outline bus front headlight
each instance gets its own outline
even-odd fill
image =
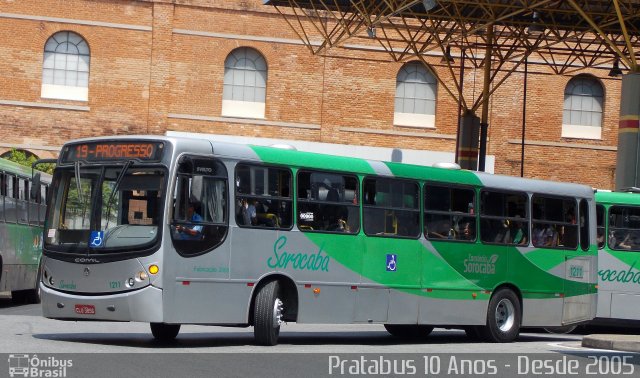
[[[140,281],[144,281],[148,279],[148,274],[144,271],[139,271],[136,275],[136,280]]]

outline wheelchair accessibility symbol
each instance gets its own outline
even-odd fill
[[[386,270],[389,271],[393,271],[395,272],[397,268],[397,255],[395,254],[387,254],[386,263]]]
[[[104,231],[91,231],[90,237],[89,246],[93,248],[101,247],[103,246],[104,236]]]

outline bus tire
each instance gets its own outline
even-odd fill
[[[482,332],[485,340],[490,342],[503,343],[512,342],[517,338],[519,334],[522,315],[519,299],[513,291],[509,289],[504,288],[496,291],[489,301],[486,326],[482,327]]]
[[[11,294],[11,302],[14,304],[19,305],[26,304],[27,302],[27,291],[25,290],[21,290],[17,291],[12,291]]]
[[[156,340],[164,342],[169,342],[174,340],[177,336],[180,330],[180,324],[155,323],[150,323],[150,326],[152,334]]]
[[[37,304],[41,303],[41,293],[40,284],[42,268],[43,267],[39,266],[37,275],[36,280],[36,284],[34,288],[26,291],[26,299],[27,303],[33,304]]]
[[[395,337],[407,339],[412,339],[425,338],[433,331],[434,327],[427,325],[405,324],[383,324],[388,333]]]
[[[254,334],[255,340],[258,345],[273,346],[277,344],[279,335],[280,327],[282,323],[283,303],[279,296],[280,294],[279,281],[271,281],[259,289],[255,299],[254,314]]]

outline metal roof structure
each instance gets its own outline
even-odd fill
[[[441,55],[452,80],[445,81],[438,77],[439,83],[449,95],[458,101],[463,113],[474,112],[482,108],[480,151],[480,170],[484,169],[484,158],[488,120],[488,101],[492,94],[524,63],[535,61],[548,67],[557,74],[570,73],[588,68],[610,69],[611,74],[621,73],[621,68],[640,73],[638,50],[640,46],[640,0],[403,0],[265,0],[264,4],[273,5],[312,54],[322,54],[331,48],[360,49],[364,46],[388,53],[394,61],[400,62],[416,58],[427,64],[425,57],[429,55]],[[468,65],[484,71],[482,94],[472,99],[465,98],[463,87],[464,69]]]
[[[589,67],[596,58],[617,56],[630,68],[637,69],[635,51],[640,45],[640,0],[534,0],[530,1],[482,0],[477,1],[459,0],[385,0],[381,1],[329,0],[271,0],[264,2],[275,6],[307,45],[316,53],[325,48],[341,44],[369,29],[377,28],[376,39],[393,54],[414,50],[423,51],[430,45],[448,45],[462,49],[477,43],[488,44],[485,30],[492,25],[496,31],[492,45],[496,53],[505,54],[514,49],[546,53],[559,54],[569,58],[557,60],[554,65],[558,65],[561,61],[580,62]],[[310,37],[322,38],[322,44],[314,46]],[[480,42],[474,40],[479,34]],[[425,5],[433,8],[426,10]]]
[[[348,48],[367,39],[373,40],[397,62],[435,51],[446,57],[455,56],[464,59],[476,68],[483,67],[487,53],[491,54],[494,76],[491,80],[496,88],[495,76],[500,71],[513,71],[527,58],[534,56],[559,74],[588,67],[599,67],[609,69],[616,64],[633,71],[638,71],[638,51],[640,47],[640,0],[533,0],[529,1],[485,0],[472,1],[464,0],[270,0],[264,2],[274,6],[313,54],[318,54],[334,46]],[[446,91],[456,98],[456,90],[445,86]],[[478,109],[479,102],[471,106],[463,105],[469,109]],[[451,72],[457,87],[457,74]],[[498,80],[505,80],[508,75],[504,75]]]

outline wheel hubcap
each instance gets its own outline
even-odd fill
[[[282,319],[283,303],[278,297],[274,302],[273,315],[273,328],[277,328],[283,323]]]
[[[515,320],[515,310],[514,306],[512,302],[506,299],[502,299],[496,306],[495,318],[496,324],[502,332],[508,332],[513,327]]]

